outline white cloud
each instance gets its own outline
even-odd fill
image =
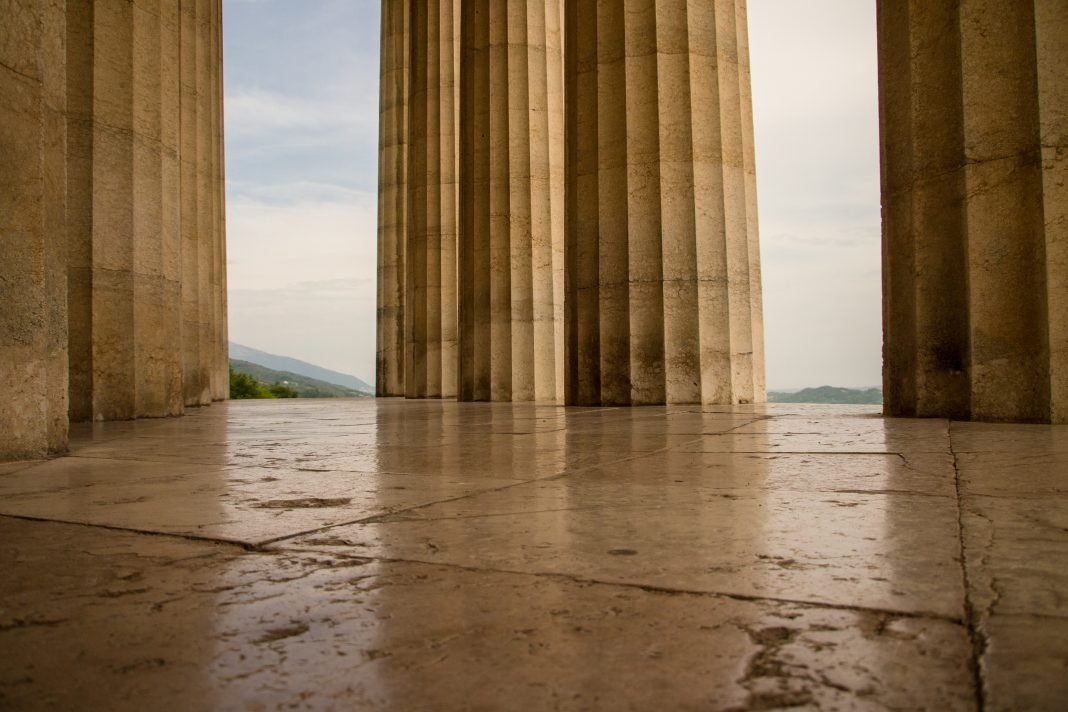
[[[371,119],[365,115],[353,112],[353,98],[345,93],[331,92],[329,99],[304,97],[270,91],[259,88],[236,88],[226,94],[226,119],[228,132],[237,137],[293,130],[336,131],[347,133],[358,133],[377,121],[377,113]],[[362,103],[364,98],[356,98]]]
[[[238,197],[228,203],[228,252],[240,257],[230,270],[229,281],[234,289],[256,289],[308,281],[351,278],[375,277],[376,238],[375,209],[372,196],[365,194],[358,198],[345,200],[301,200],[283,204]]]

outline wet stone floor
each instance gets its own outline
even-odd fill
[[[301,400],[224,403],[179,419],[75,426],[70,457],[0,467],[0,709],[170,710],[174,709],[633,710],[864,709],[995,710],[1068,709],[1068,428],[884,419],[869,407],[793,405],[608,409],[394,400]]]

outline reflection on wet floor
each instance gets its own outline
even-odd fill
[[[391,400],[295,401],[225,403],[180,419],[77,426],[69,458],[0,466],[0,565],[13,574],[0,578],[0,708],[340,707],[574,709],[870,707],[945,709],[1056,708],[1068,691],[1068,427],[987,425],[882,418],[864,406],[661,407],[618,409]]]

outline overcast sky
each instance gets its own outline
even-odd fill
[[[377,136],[379,0],[224,0],[228,255],[231,340],[266,351],[299,358],[373,382],[375,325]],[[880,383],[879,204],[874,0],[749,0],[749,7],[769,389],[822,385],[872,386]]]

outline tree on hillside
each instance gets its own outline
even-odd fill
[[[284,382],[276,382],[267,388],[274,398],[295,398],[299,397],[299,393]]]
[[[229,371],[230,389],[230,399],[252,399],[273,398],[278,396],[273,395],[268,388],[254,379],[250,375],[236,371],[231,368]]]

